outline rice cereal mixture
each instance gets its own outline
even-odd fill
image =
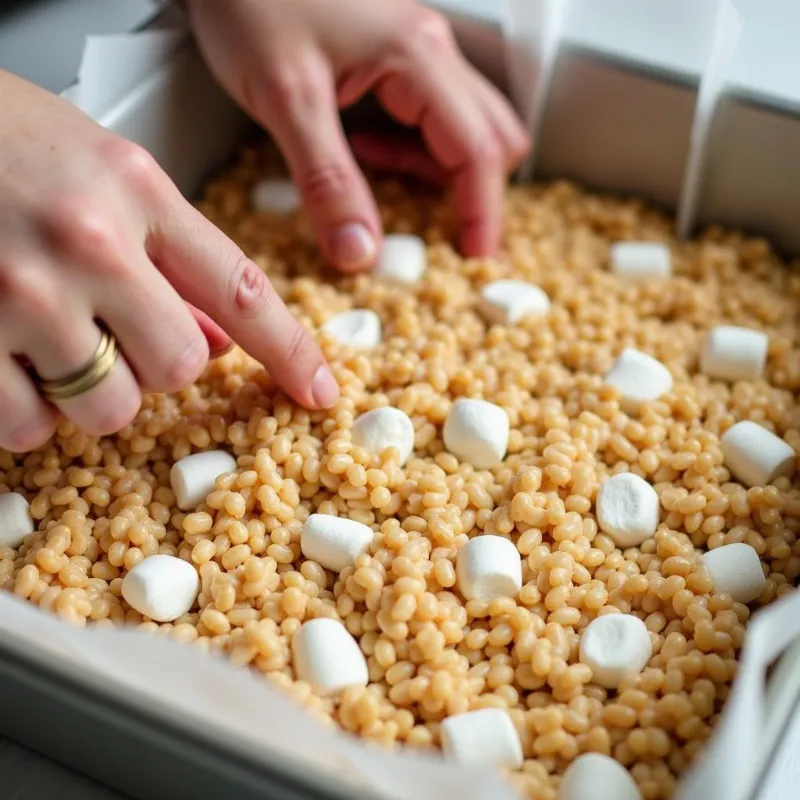
[[[63,421],[50,444],[23,457],[0,451],[0,492],[15,491],[27,497],[38,528],[18,549],[0,548],[0,585],[78,626],[131,624],[251,666],[321,719],[386,746],[440,747],[440,722],[448,715],[490,707],[507,709],[521,737],[525,764],[508,777],[527,799],[553,800],[566,767],[582,752],[608,753],[630,770],[645,800],[666,799],[709,737],[730,689],[751,610],[791,590],[800,572],[800,493],[785,476],[767,487],[744,488],[723,465],[720,436],[740,419],[756,420],[800,452],[800,415],[793,400],[800,383],[800,278],[775,256],[766,242],[716,229],[695,242],[675,242],[669,220],[638,202],[590,195],[567,183],[509,189],[504,244],[496,258],[465,261],[452,246],[455,230],[448,204],[424,189],[386,180],[374,182],[386,231],[418,233],[428,244],[428,272],[415,286],[400,286],[365,275],[341,277],[324,268],[301,213],[285,219],[249,210],[252,184],[278,169],[265,147],[247,150],[236,167],[210,184],[199,207],[265,269],[296,315],[315,331],[334,314],[350,308],[374,309],[383,322],[383,341],[372,350],[350,350],[319,334],[342,390],[342,398],[331,412],[307,412],[277,393],[261,367],[238,349],[211,364],[198,384],[175,396],[148,395],[136,421],[114,437],[93,439]],[[290,642],[303,621],[317,617],[341,619],[367,657],[370,685],[323,699],[294,677]],[[654,654],[642,672],[611,691],[595,685],[590,668],[577,659],[581,632],[596,616],[621,612],[640,616],[650,633]],[[145,620],[121,599],[121,578],[141,560],[157,553],[176,555],[197,566],[202,587],[194,610],[168,624]],[[441,428],[452,402],[459,397],[485,398],[507,410],[511,428],[507,455],[499,467],[479,472],[444,449]],[[595,499],[605,478],[627,470],[645,478],[660,496],[661,518],[655,537],[622,552],[597,526]],[[456,587],[455,554],[472,537],[488,533],[510,538],[522,556],[523,586],[517,597],[466,601]],[[729,384],[698,373],[698,350],[707,329],[724,322],[764,330],[771,336],[764,380]],[[337,575],[300,555],[302,523],[314,512],[348,517],[371,526],[376,534],[369,551]],[[634,347],[663,361],[675,379],[671,391],[629,415],[603,377],[623,347]],[[719,592],[697,560],[703,552],[738,541],[756,549],[767,577],[762,595],[748,607]],[[476,310],[479,288],[498,277],[534,282],[551,297],[551,313],[510,326],[488,325]],[[188,513],[178,511],[169,476],[172,463],[192,452],[225,449],[238,459],[238,471],[221,476],[207,501]],[[350,443],[354,418],[368,410],[389,405],[408,413],[415,428],[415,452],[402,468],[392,447],[375,456]],[[609,273],[609,245],[620,240],[666,241],[672,250],[675,277],[636,285]]]

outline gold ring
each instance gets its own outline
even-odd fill
[[[102,330],[101,340],[94,355],[88,364],[74,373],[60,380],[38,381],[39,389],[46,398],[52,401],[62,401],[74,398],[87,392],[99,384],[113,368],[118,356],[118,349],[114,335]]]

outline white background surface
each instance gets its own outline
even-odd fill
[[[613,52],[619,56],[678,71],[698,73],[702,65],[695,60],[699,49],[691,31],[680,24],[672,0],[571,0],[565,28],[565,42]],[[800,0],[733,0],[744,19],[745,29],[731,68],[730,81],[733,87],[747,94],[768,96],[786,103],[800,104]],[[499,23],[507,0],[430,0],[430,5],[453,11],[459,11]],[[694,0],[697,5],[713,5],[707,0]]]

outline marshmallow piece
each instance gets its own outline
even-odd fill
[[[631,281],[642,281],[651,279],[666,278],[671,277],[671,255],[669,249],[665,244],[656,242],[617,242],[611,246],[610,253],[612,272],[621,278]]]
[[[548,295],[536,285],[516,280],[496,280],[483,287],[479,304],[479,309],[489,322],[507,325],[514,325],[527,315],[543,315],[549,312],[551,305]]]
[[[725,465],[736,479],[749,487],[767,485],[780,476],[791,476],[795,469],[796,454],[792,447],[782,439],[755,422],[747,420],[734,424],[721,438],[721,447]]]
[[[15,492],[0,494],[0,546],[16,548],[21,545],[25,536],[33,532],[36,526],[30,513],[30,507],[24,496]]]
[[[623,408],[630,411],[635,411],[641,403],[654,400],[666,393],[672,388],[673,380],[669,370],[655,358],[632,348],[625,348],[605,377],[605,383],[619,389]]]
[[[766,582],[760,558],[753,547],[745,543],[733,543],[713,549],[701,556],[700,560],[710,574],[716,591],[730,594],[734,601],[746,604],[758,598],[764,590]]]
[[[419,237],[408,234],[389,234],[384,236],[382,249],[374,272],[377,277],[409,284],[416,283],[423,275],[427,267],[427,251],[425,243]]]
[[[130,606],[144,616],[159,622],[167,622],[172,621],[190,610],[196,600],[200,587],[200,582],[197,570],[193,565],[177,557],[159,554],[147,557],[126,574],[121,585],[122,596]]]
[[[560,783],[557,800],[641,800],[642,796],[637,785],[628,771],[615,759],[600,753],[588,752],[578,756],[565,771]]]
[[[459,590],[466,599],[493,599],[499,597],[516,597],[522,586],[522,570],[520,554],[515,545],[508,539],[494,535],[481,535],[468,541],[457,553],[456,573]]]
[[[298,210],[303,202],[298,189],[291,181],[283,179],[267,179],[261,181],[254,186],[251,195],[251,204],[256,211],[266,212],[282,216],[287,216]]]
[[[415,435],[413,424],[408,415],[398,409],[391,407],[380,407],[360,415],[355,421],[352,430],[352,441],[354,445],[365,448],[369,452],[377,455],[383,452],[387,447],[395,447],[399,451],[401,467],[408,460],[414,447]]]
[[[352,348],[373,348],[381,342],[382,328],[380,317],[373,310],[354,309],[335,315],[323,324],[321,330],[329,334],[341,344]]]
[[[714,328],[707,334],[699,359],[700,371],[712,378],[729,381],[754,380],[762,376],[767,358],[769,337],[763,332],[736,326],[722,325]]]
[[[367,662],[357,642],[339,621],[329,618],[315,618],[304,623],[294,635],[292,643],[293,664],[296,676],[310,685],[313,691],[322,697],[336,694],[349,687],[366,686],[369,680]]]
[[[224,451],[207,451],[186,456],[175,463],[170,471],[170,482],[176,497],[178,507],[182,510],[192,509],[205,500],[207,496],[214,488],[216,479],[219,475],[237,470],[237,462],[231,455]]]
[[[510,427],[507,413],[502,407],[483,400],[460,398],[454,402],[447,416],[443,429],[443,440],[446,448],[460,460],[471,464],[477,469],[490,469],[502,461],[507,451]]]
[[[443,751],[447,757],[466,764],[504,769],[514,769],[523,765],[523,753],[518,733],[509,715],[505,710],[497,708],[485,708],[446,717],[441,723],[440,732]]]
[[[632,473],[627,472],[615,474],[602,484],[597,496],[596,506],[597,518],[600,528],[611,537],[620,548],[635,547],[654,536],[659,523],[660,503],[658,495],[652,486],[642,478]]]
[[[630,675],[640,673],[652,655],[652,645],[648,630],[644,622],[633,614],[614,613],[597,617],[588,624],[581,635],[579,650],[579,660],[592,669],[592,682],[608,689],[616,689],[624,678]]]
[[[369,548],[374,536],[373,530],[365,524],[346,518],[322,514],[311,514],[304,524],[301,535],[301,549],[304,556],[308,559],[315,561],[325,568],[338,572],[354,564],[357,558]]]

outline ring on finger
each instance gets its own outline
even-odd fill
[[[115,338],[111,333],[102,330],[100,342],[92,358],[85,366],[62,379],[56,380],[43,380],[37,377],[36,382],[40,391],[45,398],[53,402],[63,401],[83,395],[99,384],[110,372],[117,360],[119,352]]]

